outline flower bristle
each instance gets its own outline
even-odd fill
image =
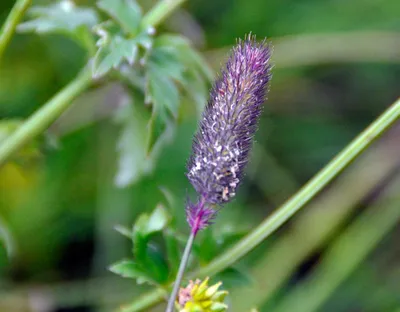
[[[187,177],[199,195],[199,201],[204,202],[203,207],[226,204],[234,197],[244,175],[244,169],[248,161],[253,139],[266,97],[271,76],[270,72],[271,68],[270,62],[271,48],[266,39],[258,43],[254,36],[249,35],[243,40],[238,40],[237,44],[233,49],[225,67],[212,88],[210,98],[203,113],[199,124],[199,128],[193,139],[192,153],[187,164]],[[190,209],[198,212],[199,209]]]

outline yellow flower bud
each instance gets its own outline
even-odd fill
[[[199,280],[189,282],[188,287],[180,289],[176,303],[176,307],[179,312],[223,312],[227,310],[228,306],[223,302],[228,292],[224,291],[218,290],[222,283],[223,282],[219,282],[211,286],[208,285],[209,279],[208,277],[202,282]]]

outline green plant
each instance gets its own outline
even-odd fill
[[[156,27],[184,1],[162,1],[145,14],[135,1],[102,0],[93,8],[78,7],[71,1],[60,1],[45,7],[34,7],[27,12],[31,17],[17,28],[22,32],[43,34],[57,33],[67,36],[76,42],[87,54],[86,62],[77,77],[30,117],[7,129],[6,135],[0,139],[0,167],[9,162],[18,162],[25,148],[31,151],[31,142],[34,147],[32,154],[36,155],[36,138],[42,136],[48,127],[69,108],[75,99],[90,88],[97,88],[111,81],[121,83],[128,96],[120,101],[119,106],[110,116],[120,127],[121,133],[116,148],[119,154],[119,167],[115,175],[115,185],[121,188],[136,182],[154,168],[160,151],[172,139],[179,114],[181,98],[186,97],[195,102],[197,111],[201,111],[206,100],[206,84],[213,76],[203,59],[182,36],[167,34],[157,34]],[[398,120],[400,113],[400,102],[398,99],[388,110],[365,130],[297,193],[274,213],[244,237],[241,233],[224,233],[215,238],[209,233],[207,238],[194,244],[194,255],[189,264],[192,278],[212,276],[229,271],[234,273],[237,280],[246,278],[234,264],[268,237],[323,189],[373,141]],[[125,306],[121,311],[139,311],[164,299],[176,274],[181,255],[182,243],[187,237],[176,229],[173,216],[169,212],[171,203],[159,203],[152,213],[140,215],[132,229],[118,225],[117,230],[131,240],[133,245],[132,257],[118,262],[111,266],[110,270],[124,277],[134,279],[139,283],[150,283],[154,289]],[[30,1],[18,1],[3,29],[0,38],[0,57]],[[358,258],[347,267],[346,275],[358,263],[367,249],[363,249]],[[330,288],[320,293],[316,307],[334,289]],[[381,238],[381,233],[377,231],[375,241]],[[334,280],[335,287],[341,280]],[[310,289],[320,284],[311,284]],[[396,218],[395,210],[390,210]],[[358,226],[363,229],[365,225]]]

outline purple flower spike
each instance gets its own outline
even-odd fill
[[[213,86],[209,101],[202,115],[198,130],[194,137],[191,156],[187,166],[188,171],[187,176],[193,186],[200,196],[198,204],[188,206],[188,220],[193,230],[194,218],[207,209],[213,211],[207,213],[214,218],[215,212],[212,207],[229,202],[236,195],[236,190],[242,179],[245,167],[248,161],[253,138],[266,96],[269,82],[271,77],[270,72],[271,67],[270,62],[271,48],[265,40],[259,43],[256,42],[255,37],[249,35],[243,40],[239,40],[237,44],[233,49],[225,68]],[[208,224],[203,215],[203,224]]]

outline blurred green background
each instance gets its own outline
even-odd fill
[[[269,37],[275,47],[273,78],[248,172],[236,199],[222,210],[211,230],[217,236],[226,230],[240,234],[250,230],[295,192],[400,95],[400,4],[398,0],[309,1],[257,0],[189,0],[159,30],[185,34],[217,73],[235,39],[251,32],[259,38]],[[122,92],[117,84],[105,88],[94,88],[78,99],[73,108],[52,126],[48,132],[21,152],[21,158],[0,168],[0,228],[8,249],[0,247],[0,312],[62,312],[113,311],[121,304],[131,301],[147,288],[113,275],[106,267],[122,257],[130,257],[131,244],[112,228],[117,224],[131,226],[138,214],[152,210],[163,197],[160,187],[166,187],[175,199],[172,213],[181,232],[188,234],[184,213],[185,192],[192,189],[184,174],[197,119],[190,101],[182,106],[174,139],[162,152],[153,171],[130,186],[119,188],[113,183],[118,160],[115,146],[120,128],[109,118]],[[291,311],[400,312],[400,227],[398,222],[388,224],[400,207],[400,126],[395,126],[374,144],[325,190],[289,222],[235,266],[247,278],[221,277],[229,291],[233,311],[247,311],[255,305],[261,311]],[[85,62],[85,53],[74,42],[59,35],[40,36],[28,34],[16,34],[0,65],[0,132],[30,115],[73,78]],[[0,4],[0,21],[4,21],[15,1],[3,0]],[[156,1],[142,0],[143,9],[150,8]],[[94,5],[94,1],[74,1],[80,5]],[[44,4],[51,2],[42,0],[33,3]]]

